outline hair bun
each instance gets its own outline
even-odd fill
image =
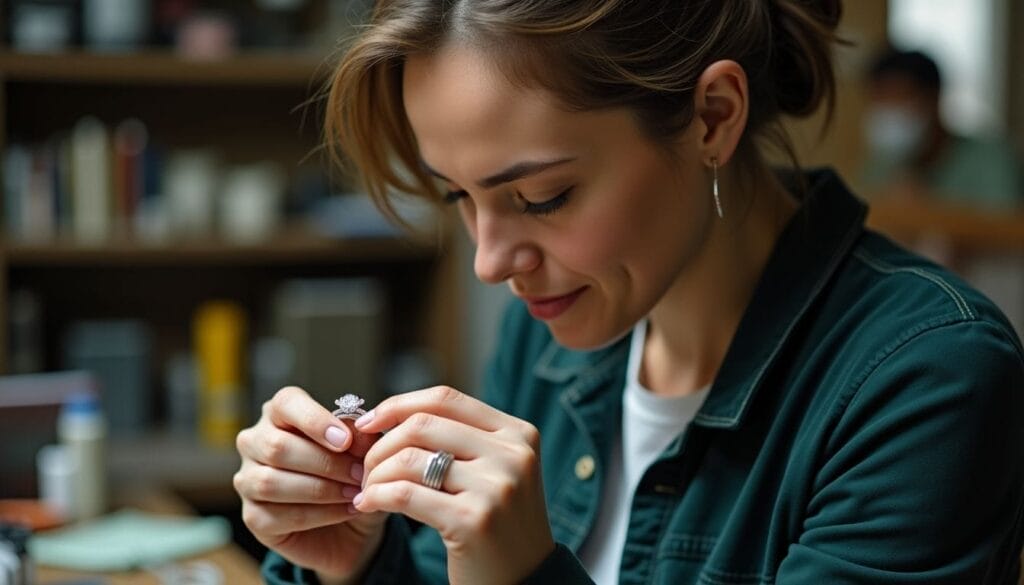
[[[831,113],[835,97],[835,81],[831,61],[832,46],[838,41],[835,32],[842,15],[842,0],[771,0],[776,37],[774,43],[775,53],[774,64],[776,91],[774,96],[783,113],[799,117],[811,114],[824,102]]]
[[[816,6],[821,17],[821,21],[827,26],[833,30],[837,28],[842,16],[842,0],[817,0],[811,3]]]

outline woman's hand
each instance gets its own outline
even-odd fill
[[[254,426],[239,432],[236,443],[243,462],[234,477],[234,487],[241,497],[243,521],[258,540],[295,564],[315,570],[324,578],[347,578],[358,574],[373,555],[382,538],[386,514],[359,514],[350,507],[351,500],[360,490],[363,457],[378,436],[355,432],[299,388],[287,386],[263,406],[262,416]]]
[[[366,454],[364,490],[354,501],[356,509],[368,513],[385,511],[403,514],[438,530],[447,549],[449,579],[454,585],[520,583],[555,549],[546,514],[539,457],[539,433],[533,425],[497,410],[473,398],[448,387],[437,387],[388,398],[357,422],[358,430],[373,433],[389,430]],[[426,487],[420,483],[429,458],[440,449],[455,455],[439,491]]]

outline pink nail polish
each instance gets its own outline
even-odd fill
[[[356,428],[361,428],[366,425],[374,419],[375,414],[375,410],[370,410],[364,414],[354,422]]]
[[[360,488],[353,486],[346,486],[342,488],[342,495],[347,498],[353,498],[360,493]]]
[[[332,426],[326,430],[325,435],[326,440],[332,445],[338,448],[343,447],[348,435],[346,431],[338,427]]]
[[[362,491],[354,496],[352,504],[355,506],[357,506],[362,503],[362,502],[364,498]]]
[[[357,481],[362,481],[364,473],[364,466],[358,463],[354,463],[350,469],[350,473],[351,477]]]

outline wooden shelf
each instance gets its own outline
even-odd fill
[[[356,263],[367,262],[429,260],[438,255],[440,245],[395,238],[332,239],[299,229],[290,229],[268,240],[251,244],[235,243],[212,237],[174,240],[160,243],[147,242],[127,237],[115,238],[99,243],[85,243],[68,238],[38,243],[23,241],[7,241],[0,245],[0,254],[10,267],[41,266],[116,266],[121,265],[138,266],[213,265],[252,266],[278,264]]]
[[[913,238],[933,234],[945,235],[955,247],[981,252],[1024,252],[1024,211],[1001,213],[981,211],[974,208],[929,201],[906,200],[871,202],[868,223],[873,228],[898,238]]]
[[[48,54],[0,51],[0,76],[10,81],[101,83],[175,85],[236,85],[301,86],[313,83],[328,72],[327,61],[320,55],[304,53],[287,54],[264,52],[244,52],[223,60],[201,60],[185,58],[168,51],[146,50],[140,52],[103,54],[80,51]]]

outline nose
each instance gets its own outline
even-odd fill
[[[541,261],[541,254],[535,243],[517,233],[512,221],[503,221],[499,218],[491,217],[483,217],[478,213],[476,220],[476,252],[474,262],[474,269],[479,281],[489,284],[498,284],[516,275],[529,272],[537,268]]]

